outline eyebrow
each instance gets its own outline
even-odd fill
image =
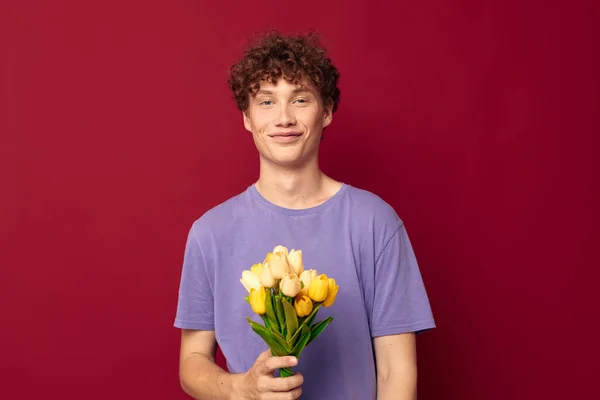
[[[297,88],[292,91],[293,94],[304,93],[313,93],[313,91],[307,88]],[[255,94],[257,95],[264,94],[268,95],[272,95],[275,94],[274,92],[269,90],[261,89]]]

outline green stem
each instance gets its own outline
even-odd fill
[[[293,370],[292,372],[291,368],[280,368],[279,370],[281,378],[282,377],[289,377],[294,375]]]

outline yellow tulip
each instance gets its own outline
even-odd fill
[[[336,283],[335,279],[331,278],[328,278],[328,287],[327,296],[323,302],[323,306],[326,307],[330,307],[334,302],[336,298],[338,293],[339,287]]]
[[[272,259],[273,254],[272,252],[268,252],[266,256],[264,261],[263,264],[269,263]]]
[[[259,278],[260,283],[265,287],[268,288],[275,286],[276,282],[276,281],[272,274],[270,266],[267,262],[263,266],[260,273]]]
[[[279,245],[274,248],[273,253],[281,252],[285,254],[287,257],[288,253],[288,248],[284,246],[280,245]]]
[[[296,250],[292,249],[289,253],[287,259],[288,257],[288,262],[291,267],[296,275],[300,276],[304,269],[303,264],[302,254],[302,250]]]
[[[328,278],[325,274],[321,274],[311,281],[308,290],[308,295],[313,301],[318,302],[322,302],[327,297],[329,284],[328,282]]]
[[[282,252],[276,252],[272,254],[268,263],[271,269],[271,273],[275,279],[282,279],[286,273],[290,273],[290,267],[288,263],[286,254]]]
[[[258,277],[260,276],[262,268],[263,268],[263,264],[261,263],[257,263],[259,264],[255,264],[251,267],[250,271],[256,275]]]
[[[303,317],[308,315],[312,312],[313,308],[313,304],[311,299],[305,295],[300,295],[295,298],[294,302],[294,306],[296,313],[298,317]]]
[[[313,279],[317,277],[317,271],[313,269],[308,269],[310,270],[305,270],[301,273],[299,277],[303,285],[301,289],[301,293],[304,295],[308,295],[308,289]]]
[[[265,314],[266,310],[266,289],[262,286],[258,289],[252,288],[250,289],[249,300],[252,309],[255,313],[260,315]]]
[[[242,273],[242,277],[240,281],[249,293],[252,288],[257,289],[261,286],[258,276],[257,276],[249,270],[244,270]]]
[[[300,281],[297,275],[295,274],[286,273],[280,282],[280,291],[285,295],[290,297],[294,297],[300,292],[301,286]]]

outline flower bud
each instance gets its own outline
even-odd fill
[[[259,280],[262,285],[267,288],[271,288],[275,285],[276,281],[272,274],[270,266],[267,262],[266,264],[264,264],[262,268],[259,276]]]
[[[301,286],[300,281],[297,275],[293,274],[286,273],[282,279],[280,283],[280,291],[285,295],[291,297],[295,297],[300,291]]]
[[[312,312],[313,308],[313,304],[311,299],[306,295],[300,295],[295,298],[294,302],[294,306],[296,313],[298,317],[303,317],[308,315]]]
[[[284,253],[287,257],[288,253],[288,248],[284,246],[280,245],[279,245],[274,248],[273,253],[275,253],[279,252]]]
[[[308,295],[313,301],[318,302],[322,302],[327,297],[329,284],[328,282],[328,278],[325,274],[321,274],[314,278],[311,282],[308,289]]]
[[[266,310],[266,289],[262,286],[258,289],[252,288],[250,289],[249,300],[252,309],[256,314],[260,315],[265,314]]]
[[[263,264],[269,263],[272,259],[273,254],[274,253],[270,252],[268,253],[267,253],[264,262],[263,260]]]
[[[252,288],[257,289],[261,286],[260,282],[257,275],[256,275],[249,270],[244,270],[242,273],[242,277],[240,281],[249,293]]]
[[[271,273],[275,279],[281,279],[285,274],[290,272],[290,267],[288,263],[286,254],[280,252],[276,252],[272,254],[268,263],[271,269]]]
[[[257,263],[259,264],[255,264],[251,267],[250,271],[256,275],[258,277],[260,277],[261,271],[263,267],[263,264],[261,263]]]
[[[308,269],[310,270],[304,270],[300,275],[300,279],[303,285],[301,289],[301,293],[304,295],[308,295],[308,289],[312,281],[317,275],[317,271],[313,269]]]
[[[292,249],[289,253],[287,259],[288,257],[288,262],[293,271],[296,275],[300,276],[304,269],[303,264],[302,254],[302,250],[296,250]]]
[[[323,306],[325,307],[329,307],[334,303],[338,293],[339,287],[336,283],[336,281],[332,278],[328,278],[328,287],[327,296],[323,302]]]

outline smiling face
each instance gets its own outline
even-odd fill
[[[262,160],[281,166],[290,167],[299,167],[316,158],[323,129],[331,123],[332,117],[332,107],[324,104],[314,86],[305,81],[300,84],[290,83],[284,79],[280,79],[274,84],[265,82],[261,85],[260,89],[255,95],[250,97],[248,108],[243,114],[245,128],[252,133],[255,144]]]

